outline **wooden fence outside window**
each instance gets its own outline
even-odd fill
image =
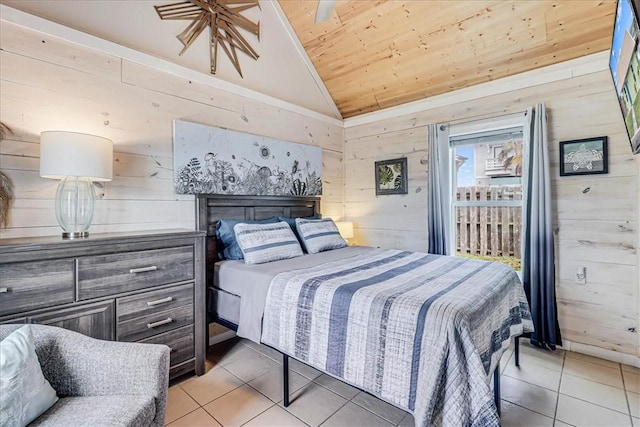
[[[456,206],[456,218],[457,252],[482,256],[497,256],[521,258],[521,238],[522,208],[518,206],[483,207],[469,206]],[[456,196],[458,201],[488,201],[511,200],[522,200],[522,186],[508,186],[478,187],[458,187]]]

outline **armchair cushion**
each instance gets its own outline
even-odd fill
[[[123,395],[119,396],[87,396],[62,398],[53,406],[29,426],[81,426],[104,427],[139,427],[151,425],[155,416],[155,404],[153,396]]]
[[[54,390],[44,377],[36,354],[30,326],[26,325],[16,330],[0,342],[0,425],[7,426],[25,426],[38,417],[53,405],[58,399]]]

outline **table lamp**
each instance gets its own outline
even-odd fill
[[[59,131],[46,131],[41,133],[40,146],[40,176],[44,178],[57,179],[61,180],[57,188],[55,205],[56,219],[63,230],[62,237],[66,239],[85,238],[89,235],[88,230],[91,224],[94,210],[95,194],[92,181],[110,181],[112,177],[113,155],[113,144],[111,140],[102,137],[80,133]]]

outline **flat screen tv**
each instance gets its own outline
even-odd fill
[[[640,0],[618,0],[615,22],[614,26],[609,66],[617,93],[618,99],[631,145],[632,152],[636,154],[640,153],[640,61],[639,40],[640,36],[639,23]]]

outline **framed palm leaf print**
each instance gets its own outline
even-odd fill
[[[375,183],[376,195],[403,194],[408,194],[407,163],[407,158],[399,158],[375,162]]]

